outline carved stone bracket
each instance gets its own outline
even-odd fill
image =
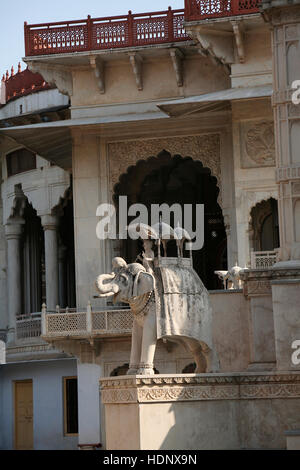
[[[142,67],[143,58],[137,53],[131,53],[130,52],[129,57],[133,72],[135,76],[137,87],[139,91],[143,91],[143,86]]]
[[[187,33],[192,37],[197,40],[199,48],[199,53],[204,56],[210,57],[213,62],[217,65],[221,65],[225,66],[227,71],[230,72],[229,64],[234,63],[233,44],[233,32],[229,31],[221,31],[211,26],[210,27],[201,25],[194,25],[190,23],[186,25]]]
[[[103,94],[105,93],[105,71],[104,62],[98,58],[94,57],[90,57],[90,64],[92,68],[94,71],[100,93]]]
[[[184,55],[179,49],[175,48],[170,50],[170,54],[172,61],[176,77],[176,79],[178,87],[182,87],[183,85],[183,63]]]
[[[244,36],[243,38],[243,23],[239,21],[231,21],[232,26],[235,38],[236,46],[237,53],[239,60],[240,63],[244,63],[245,59]]]
[[[42,75],[46,82],[52,85],[55,85],[61,93],[72,97],[73,91],[73,81],[72,72],[65,66],[61,66],[57,65],[53,66],[39,62],[28,61],[27,64],[29,69],[34,73],[38,72]]]

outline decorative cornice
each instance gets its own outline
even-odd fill
[[[300,398],[300,373],[289,373],[271,374],[254,374],[248,375],[240,374],[228,375],[220,374],[202,375],[146,376],[137,376],[100,379],[102,403],[136,403],[182,401],[225,400],[258,399],[291,398]]]

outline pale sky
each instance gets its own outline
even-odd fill
[[[2,76],[8,68],[9,72],[13,64],[16,72],[18,63],[24,55],[24,21],[30,24],[81,19],[86,18],[89,14],[93,17],[98,17],[113,16],[125,14],[130,10],[135,13],[167,10],[169,5],[174,9],[184,8],[184,0],[116,0],[112,1],[96,0],[52,0],[48,1],[36,0],[1,0],[0,13],[0,75]],[[22,69],[26,66],[22,63]]]

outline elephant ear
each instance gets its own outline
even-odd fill
[[[141,271],[140,272],[136,274],[133,287],[133,297],[138,297],[150,292],[154,291],[155,281],[153,275],[149,273]]]

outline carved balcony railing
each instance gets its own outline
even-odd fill
[[[25,56],[34,56],[63,53],[83,52],[94,50],[102,50],[116,48],[133,47],[175,42],[189,39],[184,28],[184,10],[173,10],[169,7],[168,11],[137,14],[128,13],[128,15],[112,17],[96,18],[89,17],[83,20],[29,25],[24,23],[25,47]]]
[[[275,250],[273,251],[269,251],[251,252],[251,268],[254,269],[267,269],[273,266],[278,260],[278,252],[279,251]]]
[[[259,13],[259,6],[262,0],[185,0],[185,21],[197,21],[211,18],[215,18],[235,16],[255,13]]]
[[[131,311],[127,309],[98,311],[93,311],[90,304],[88,304],[86,311],[63,311],[49,312],[43,305],[42,314],[42,336],[46,339],[74,338],[101,337],[110,337],[127,335],[131,334],[133,320]]]
[[[41,333],[41,312],[37,313],[33,313],[26,315],[21,315],[17,316],[16,327],[16,339],[21,340],[40,337]]]

